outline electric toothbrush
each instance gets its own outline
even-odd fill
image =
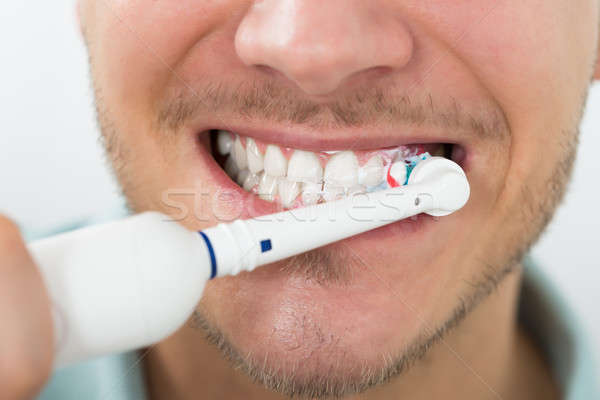
[[[252,270],[256,267],[274,262],[422,213],[442,217],[458,210],[468,201],[470,189],[465,173],[456,163],[442,157],[431,157],[419,163],[410,174],[407,185],[255,218],[224,223],[198,232],[189,231],[163,214],[148,211],[119,221],[70,232],[31,243],[29,249],[44,277],[53,307],[56,344],[55,369],[97,356],[137,349],[161,341],[182,326],[192,313],[200,299],[206,282],[213,278]]]

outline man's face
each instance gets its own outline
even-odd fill
[[[286,197],[311,186],[287,177],[274,177],[260,189],[279,188],[273,203],[239,187],[224,171],[221,157],[215,157],[214,129],[238,133],[245,147],[253,138],[263,156],[267,144],[278,146],[284,157],[268,161],[284,169],[296,150],[306,150],[325,167],[329,157],[321,151],[352,150],[360,165],[392,146],[452,144],[452,156],[466,171],[471,187],[471,199],[461,211],[439,220],[423,217],[396,223],[295,258],[232,277],[210,281],[198,310],[198,317],[248,371],[271,384],[292,383],[298,388],[308,385],[352,390],[373,382],[419,354],[422,347],[459,318],[511,269],[544,227],[561,196],[571,165],[582,108],[593,71],[597,45],[598,1],[567,2],[562,0],[367,1],[355,0],[237,0],[201,1],[81,0],[80,15],[88,47],[100,121],[111,159],[129,204],[135,211],[158,210],[180,217],[189,228],[202,229],[227,218],[265,214],[277,210]]]

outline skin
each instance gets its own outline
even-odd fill
[[[158,210],[176,216],[190,229],[201,229],[255,206],[243,216],[272,212],[275,206],[243,196],[227,203],[217,194],[233,186],[208,156],[206,129],[229,129],[282,145],[311,150],[372,149],[399,144],[429,142],[457,142],[467,151],[463,164],[471,185],[471,199],[462,210],[437,222],[403,223],[334,244],[295,259],[209,282],[194,318],[174,335],[150,349],[144,359],[150,398],[217,398],[274,399],[294,395],[316,398],[334,395],[365,399],[412,398],[554,398],[559,392],[535,345],[516,323],[516,307],[521,277],[521,258],[546,225],[563,194],[575,153],[578,121],[594,74],[598,45],[599,1],[468,1],[450,4],[445,2],[332,0],[195,1],[79,0],[78,13],[89,53],[99,119],[108,153],[124,193],[133,211]],[[23,375],[36,377],[22,387],[35,391],[48,375],[50,354],[34,367],[23,366]],[[2,251],[1,265],[18,265]],[[36,313],[44,313],[45,298],[41,295]],[[10,227],[1,231],[12,241],[16,235]],[[34,264],[24,255],[19,263],[30,267]],[[1,294],[0,305],[14,299]]]

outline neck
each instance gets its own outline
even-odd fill
[[[498,289],[469,314],[463,322],[427,353],[426,357],[397,379],[392,380],[389,384],[373,389],[359,396],[363,400],[396,398],[425,399],[437,398],[452,399],[513,399],[558,398],[547,369],[535,348],[518,326],[516,317],[520,283],[520,271],[510,275],[499,285]],[[201,330],[184,327],[168,339],[155,346],[146,359],[146,373],[150,396],[154,400],[170,399],[225,398],[254,400],[284,399],[256,384],[239,371],[232,369],[215,347],[207,343]]]

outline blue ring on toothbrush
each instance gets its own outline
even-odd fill
[[[210,279],[212,279],[216,277],[217,273],[217,266],[216,259],[213,247],[208,237],[204,232],[200,231],[198,232],[204,240],[208,249],[211,262],[211,274]]]

